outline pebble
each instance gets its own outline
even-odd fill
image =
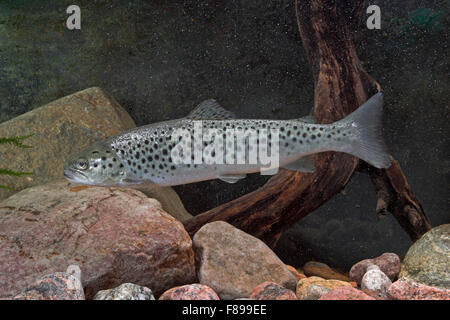
[[[349,277],[345,275],[334,270],[324,263],[313,261],[309,261],[311,262],[307,262],[303,267],[303,270],[306,276],[317,276],[326,279],[333,279],[345,281],[350,281]]]
[[[319,298],[319,300],[374,300],[376,299],[359,290],[350,286],[345,286],[343,287],[338,287],[327,293],[326,293]]]
[[[201,284],[190,284],[188,285],[180,286],[172,288],[168,290],[161,295],[158,300],[220,300],[219,296],[216,293],[213,289],[208,286]]]
[[[295,268],[293,266],[287,265],[286,266],[290,272],[294,275],[298,282],[301,278],[302,279],[306,278],[306,275],[300,272]]]
[[[379,267],[375,265],[372,265],[367,268],[367,272],[364,275],[361,281],[361,289],[368,293],[368,291],[374,295],[380,298],[387,298],[387,290],[392,283],[390,279],[381,271]]]
[[[155,300],[152,292],[149,288],[134,284],[130,283],[125,283],[113,289],[103,290],[99,291],[94,297],[94,300]]]
[[[353,265],[349,273],[350,280],[357,282],[358,285],[360,285],[361,281],[369,266],[374,265],[378,266],[383,273],[388,276],[392,282],[398,275],[400,271],[401,266],[400,259],[397,254],[393,253],[383,253],[382,255],[376,258],[372,259],[366,259],[359,262]]]
[[[253,289],[250,295],[250,299],[259,300],[297,300],[296,294],[291,290],[289,290],[275,283],[271,282],[264,282],[259,285]]]
[[[350,283],[344,281],[332,279],[324,279],[316,276],[312,276],[304,279],[299,280],[297,286],[296,291],[297,299],[304,300],[311,295],[311,290],[308,288],[312,285],[318,285],[322,287],[331,290],[343,286],[347,286],[351,287]],[[321,288],[317,288],[316,292],[320,291]]]

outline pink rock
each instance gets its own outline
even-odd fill
[[[195,281],[195,266],[191,239],[181,223],[162,210],[158,201],[148,198],[141,192],[131,189],[74,186],[68,182],[57,182],[23,190],[0,203],[0,297],[12,296],[35,281],[40,276],[62,270],[73,264],[80,266],[86,298],[91,299],[96,292],[126,283],[133,283],[151,288],[155,295],[160,294],[171,287]]]
[[[278,284],[288,289],[295,290],[297,282],[295,277],[286,266],[264,242],[242,231],[223,221],[217,221],[206,224],[194,235],[193,242],[198,269],[197,273],[200,283],[210,286],[223,300],[249,297],[254,288],[265,281],[270,281]]]
[[[376,299],[372,297],[361,291],[350,286],[342,286],[344,287],[339,287],[329,292],[322,295],[319,299],[320,300],[374,300]]]
[[[379,267],[381,271],[389,277],[391,281],[395,279],[398,275],[400,271],[401,266],[400,262],[400,258],[394,253],[385,253],[380,256],[376,258],[372,259],[366,259],[359,262],[353,265],[349,273],[350,279],[356,282],[360,285],[363,277],[367,270],[370,265],[375,265]]]
[[[401,278],[393,283],[388,289],[387,293],[392,299],[401,300],[450,300],[450,290],[448,289],[433,287],[418,283],[406,278]]]
[[[163,293],[159,298],[159,300],[220,300],[218,296],[213,289],[205,285],[201,284],[191,284],[172,288]]]
[[[275,283],[271,282],[264,282],[254,288],[250,295],[250,299],[259,300],[297,300],[296,294],[292,291],[285,288]]]
[[[20,293],[13,297],[14,300],[84,300],[85,298],[82,285],[79,279],[69,274],[61,272],[51,274],[47,275],[38,280],[33,284],[25,289]]]

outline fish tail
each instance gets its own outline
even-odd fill
[[[391,160],[387,147],[382,136],[382,122],[383,100],[383,93],[379,92],[373,96],[356,110],[345,118],[339,121],[348,123],[356,130],[356,139],[351,144],[351,149],[347,152],[357,157],[378,168],[387,168],[390,166]]]

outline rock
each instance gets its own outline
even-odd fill
[[[379,267],[375,265],[372,265],[367,268],[367,272],[364,275],[361,281],[361,290],[368,291],[372,293],[376,296],[382,298],[387,298],[387,290],[392,283],[390,279],[381,271]]]
[[[323,295],[331,291],[331,289],[325,287],[317,284],[312,284],[308,286],[307,285],[304,290],[300,291],[297,296],[299,300],[317,300]]]
[[[370,265],[377,265],[383,273],[389,277],[392,282],[398,275],[400,271],[400,258],[394,253],[383,253],[382,255],[376,258],[372,259],[366,259],[359,262],[353,265],[349,273],[350,280],[357,282],[360,286],[362,278]]]
[[[336,288],[329,292],[321,296],[318,300],[374,300],[376,299],[359,290],[350,286],[343,286],[345,287],[340,287]]]
[[[450,224],[445,224],[434,228],[426,233],[410,247],[404,259],[399,277],[406,277],[416,282],[431,286],[450,289]]]
[[[269,281],[276,283],[288,289],[295,289],[297,281],[294,276],[280,259],[275,255],[271,249],[260,240],[240,230],[225,222],[215,221],[204,225],[193,237],[193,242],[196,262],[198,266],[197,272],[200,283],[211,286],[221,299],[234,299],[244,297],[248,297],[253,289],[262,282]]]
[[[309,261],[311,262],[308,262],[303,266],[303,270],[306,276],[317,276],[326,279],[333,279],[345,281],[350,281],[349,277],[334,270],[327,265],[323,263],[313,261]]]
[[[418,283],[406,278],[401,278],[396,281],[388,288],[387,292],[389,296],[393,299],[400,300],[450,300],[450,290],[436,287],[428,286],[427,285]]]
[[[93,143],[134,127],[135,123],[125,110],[110,96],[102,89],[93,87],[62,98],[0,124],[0,137],[21,136],[33,134],[33,136],[25,140],[25,144],[33,146],[33,148],[24,149],[9,145],[1,145],[1,161],[8,164],[9,169],[34,172],[33,175],[24,177],[2,176],[2,183],[15,190],[0,189],[0,199],[4,199],[16,192],[23,189],[49,182],[62,177],[63,165],[65,160],[71,155],[78,153],[84,148]]]
[[[142,192],[150,198],[156,199],[161,203],[162,209],[181,222],[185,222],[194,216],[187,212],[177,193],[170,187],[163,187],[153,186],[146,188],[135,188]]]
[[[85,296],[83,291],[83,287],[79,279],[72,275],[62,272],[56,272],[44,276],[18,294],[14,296],[13,300],[84,300]]]
[[[201,284],[190,284],[188,285],[180,286],[168,290],[162,294],[159,298],[159,300],[220,300],[219,297],[213,289],[205,285]]]
[[[99,291],[94,297],[93,300],[155,300],[152,292],[149,288],[130,283],[125,283],[113,289]]]
[[[316,276],[312,276],[307,278],[299,280],[297,285],[296,292],[297,298],[300,300],[305,300],[309,297],[313,297],[311,292],[317,289],[316,292],[321,291],[325,291],[320,289],[322,288],[308,289],[312,285],[317,285],[330,290],[343,286],[351,286],[351,284],[347,282],[339,280],[331,279],[324,279]]]
[[[294,275],[297,280],[298,282],[298,280],[306,278],[306,276],[302,273],[301,273],[296,269],[293,267],[289,265],[286,265],[286,266],[290,272]]]
[[[289,290],[275,283],[271,282],[264,282],[253,289],[250,295],[249,299],[260,300],[297,300],[296,294],[291,290]]]
[[[158,202],[133,189],[90,187],[85,186],[72,188],[70,182],[58,182],[26,189],[14,195],[0,203],[0,297],[12,295],[33,282],[37,277],[63,269],[72,264],[78,265],[81,269],[86,298],[91,299],[96,292],[129,282],[148,287],[157,295],[177,285],[195,282],[195,266],[191,240],[181,223],[163,211]]]

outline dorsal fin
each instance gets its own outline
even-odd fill
[[[209,99],[202,102],[193,110],[185,118],[192,119],[198,119],[196,120],[205,119],[232,119],[236,116],[231,112],[225,109],[218,104],[216,100],[212,99]]]

